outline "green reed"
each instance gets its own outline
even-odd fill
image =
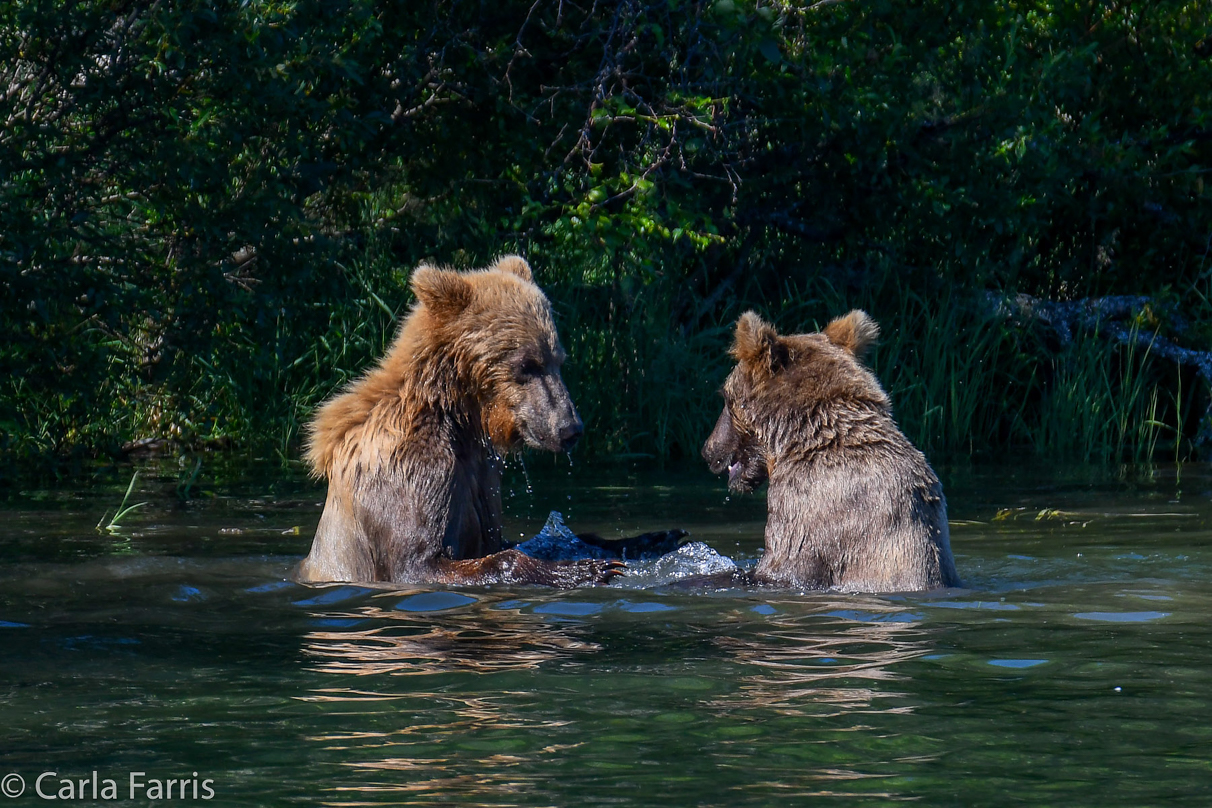
[[[1176,458],[1182,455],[1183,401],[1181,394],[1181,374],[1165,374],[1160,363],[1151,361],[1151,342],[1142,348],[1138,343],[1139,325],[1131,326],[1127,345],[1115,345],[1097,331],[1078,334],[1070,345],[1052,357],[1052,383],[1043,393],[1038,409],[1036,427],[1031,436],[1036,453],[1083,459],[1150,461],[1165,437]],[[1177,380],[1178,389],[1165,390],[1166,375]]]
[[[1135,342],[1142,326],[1133,324],[1128,344],[1113,343],[1104,331],[1078,332],[1066,346],[1041,325],[1007,320],[986,300],[948,285],[927,293],[906,284],[893,270],[877,275],[857,293],[844,293],[820,279],[785,283],[775,299],[753,306],[754,290],[741,288],[734,299],[690,329],[685,312],[699,304],[668,284],[591,283],[548,267],[541,280],[549,292],[569,359],[563,372],[588,431],[577,453],[597,457],[673,459],[695,458],[721,408],[718,389],[733,363],[727,352],[736,318],[745,308],[757,307],[786,333],[818,329],[850,308],[866,308],[881,325],[881,338],[868,361],[890,393],[899,425],[930,457],[953,458],[1019,452],[1073,460],[1149,462],[1162,453],[1180,459],[1189,455],[1191,392],[1183,394],[1183,372]],[[295,457],[302,427],[314,405],[359,373],[385,349],[408,302],[403,276],[385,282],[382,264],[370,259],[349,269],[359,293],[332,314],[328,330],[281,375],[290,388],[289,405],[274,412],[280,457]]]
[[[731,364],[726,352],[730,337],[729,326],[715,323],[685,334],[670,320],[669,299],[655,293],[631,298],[617,289],[580,286],[564,290],[555,303],[560,332],[569,356],[564,374],[587,430],[583,451],[599,455],[674,458],[696,455],[722,405],[718,389]]]

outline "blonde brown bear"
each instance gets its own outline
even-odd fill
[[[304,582],[517,583],[569,586],[606,581],[621,571],[618,562],[596,560],[560,562],[538,560],[502,547],[501,454],[526,446],[567,452],[583,430],[559,371],[566,356],[558,338],[548,300],[533,281],[529,264],[518,256],[506,256],[487,269],[464,273],[422,265],[412,274],[411,285],[417,300],[388,352],[372,370],[322,406],[310,426],[307,458],[315,475],[329,480],[326,504],[310,552],[297,569],[297,578]]]

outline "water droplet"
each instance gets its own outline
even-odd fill
[[[533,494],[533,489],[524,460],[519,455],[518,460],[526,485],[526,492],[529,496]]]

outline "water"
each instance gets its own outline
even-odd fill
[[[235,484],[195,483],[203,498],[179,503],[172,473],[142,477],[131,501],[149,501],[117,535],[98,535],[95,522],[122,497],[126,479],[86,487],[8,492],[0,536],[0,775],[19,773],[28,787],[11,805],[38,804],[33,780],[50,771],[42,790],[58,794],[61,778],[110,778],[125,799],[131,770],[148,779],[207,779],[221,805],[791,805],[827,797],[832,804],[1132,806],[1212,801],[1211,578],[1212,470],[1188,467],[1110,471],[1021,467],[952,471],[947,477],[956,559],[968,589],[936,594],[885,597],[753,590],[688,591],[668,582],[582,590],[302,587],[283,581],[290,567],[306,550],[320,510],[322,491],[303,479],[254,476]],[[720,482],[700,474],[630,473],[530,460],[533,496],[522,479],[507,479],[508,535],[533,535],[555,507],[575,530],[620,535],[677,526],[745,565],[756,559],[765,509],[760,497],[726,497]]]

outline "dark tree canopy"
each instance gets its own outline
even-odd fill
[[[1088,335],[1065,343],[1046,325],[1005,318],[990,300],[1017,292],[1052,301],[1131,294],[1150,298],[1127,315],[1126,327],[1206,348],[1212,333],[1212,189],[1204,189],[1212,159],[1212,2],[677,2],[301,2],[22,0],[0,5],[0,371],[0,433],[12,456],[106,451],[139,436],[270,445],[289,455],[309,410],[380,351],[407,299],[405,277],[421,259],[470,267],[509,250],[527,253],[560,313],[573,392],[586,418],[591,452],[692,455],[710,427],[732,321],[748,306],[765,311],[785,330],[808,329],[850,306],[866,306],[884,325],[885,343],[874,359],[910,436],[936,450],[975,452],[1018,446],[1077,454],[1138,452],[1194,436],[1207,397],[1188,368]]]

